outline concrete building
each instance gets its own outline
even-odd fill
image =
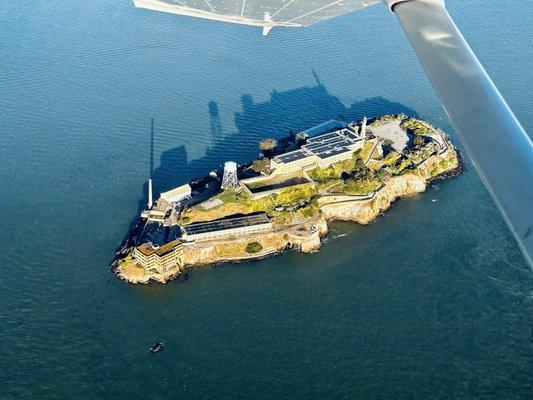
[[[355,152],[363,147],[365,139],[364,135],[360,133],[357,125],[351,124],[345,128],[329,133],[323,134],[307,139],[307,142],[300,149],[276,156],[271,161],[270,167],[273,175],[280,174],[288,174],[300,170],[318,167],[324,168],[341,161],[351,158]]]
[[[160,247],[149,242],[135,248],[133,256],[137,264],[146,269],[158,273],[163,273],[174,267],[180,267],[184,264],[183,255],[183,245],[180,240],[175,240]]]
[[[221,240],[253,234],[266,233],[271,232],[272,228],[272,224],[266,213],[257,214],[224,219],[207,222],[196,223],[182,227],[183,234],[182,238],[188,241],[195,241],[197,242],[215,240]]]
[[[166,212],[161,210],[153,209],[151,210],[145,210],[141,212],[141,218],[146,219],[151,222],[156,222],[163,223],[165,219]]]
[[[317,161],[317,157],[302,149],[293,151],[279,155],[273,158],[270,163],[270,168],[273,175],[288,174],[301,170],[315,166]]]
[[[161,193],[161,198],[168,203],[177,203],[185,199],[190,198],[192,194],[192,190],[190,185],[186,184],[178,187],[167,192]]]

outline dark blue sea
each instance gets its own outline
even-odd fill
[[[134,9],[130,0],[1,0],[0,13],[0,399],[533,399],[533,276],[468,158],[467,171],[456,179],[439,182],[422,195],[398,201],[392,209],[370,226],[334,222],[331,234],[319,252],[305,255],[293,252],[259,262],[193,270],[186,284],[131,286],[117,279],[108,268],[115,252],[146,200],[146,183],[150,169],[150,120],[154,119],[155,147],[154,189],[159,192],[204,175],[227,160],[242,162],[255,158],[260,137],[281,137],[333,118],[345,120],[402,112],[424,118],[441,127],[463,149],[416,57],[395,18],[381,4],[303,29],[275,29],[265,39],[258,29]],[[528,132],[533,132],[533,10],[526,0],[448,0],[450,12]],[[164,341],[164,352],[153,355],[147,351],[156,340]]]

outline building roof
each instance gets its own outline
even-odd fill
[[[282,154],[275,157],[274,156],[274,161],[278,163],[288,163],[303,159],[309,156],[309,154],[304,150],[299,149],[301,150],[297,150]]]
[[[307,145],[312,144],[325,142],[333,140],[338,140],[339,136],[337,132],[338,131],[319,135],[318,135],[307,140]]]
[[[324,159],[335,156],[336,155],[351,151],[348,147],[341,147],[336,146],[332,147],[328,147],[327,149],[324,149],[316,154],[319,158]]]
[[[269,224],[270,220],[265,213],[259,213],[261,214],[248,215],[236,217],[232,217],[208,222],[201,222],[183,226],[182,229],[186,235],[195,235],[226,230],[258,225]]]
[[[171,198],[177,196],[185,194],[190,194],[192,189],[190,185],[188,184],[184,184],[186,185],[183,185],[173,189],[166,192],[161,193],[162,198],[163,197],[167,197]]]
[[[333,132],[328,132],[317,135],[308,139],[306,144],[300,149],[276,156],[272,159],[277,163],[284,163],[286,164],[315,155],[320,158],[323,159],[352,150],[348,147],[363,139],[362,136],[356,135],[354,131],[348,128],[343,128]]]
[[[158,247],[159,246],[155,246],[150,242],[144,244],[137,248],[142,254],[146,256],[150,256],[154,254],[160,257],[162,257],[170,253],[181,246],[182,246],[182,242],[178,240],[174,240],[174,241],[167,243],[162,246]]]

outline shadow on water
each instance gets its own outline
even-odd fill
[[[416,117],[416,112],[405,105],[379,97],[368,98],[355,102],[347,108],[339,99],[330,93],[315,74],[316,84],[281,92],[276,90],[271,91],[269,100],[256,103],[251,95],[243,94],[241,98],[241,111],[236,112],[234,116],[236,131],[230,132],[224,130],[221,121],[219,107],[216,101],[210,101],[207,106],[210,123],[211,144],[203,157],[193,160],[187,161],[187,152],[185,146],[179,146],[163,152],[160,158],[160,165],[153,169],[153,141],[157,139],[157,127],[152,120],[151,131],[151,171],[154,188],[154,198],[157,199],[159,194],[191,180],[207,175],[209,171],[220,168],[225,161],[232,160],[242,163],[253,160],[258,154],[258,142],[265,137],[281,138],[292,132],[299,132],[331,119],[335,119],[349,122],[362,119],[365,115],[370,118],[386,114],[397,114],[402,113]],[[130,246],[139,233],[139,213],[146,208],[148,193],[148,186],[146,182],[143,187],[143,196],[138,205],[138,212],[129,227],[129,232],[121,246]]]

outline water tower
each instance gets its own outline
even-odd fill
[[[237,164],[233,161],[229,161],[224,163],[224,170],[221,188],[225,190],[232,188],[232,189],[236,189],[238,186],[237,168]]]

